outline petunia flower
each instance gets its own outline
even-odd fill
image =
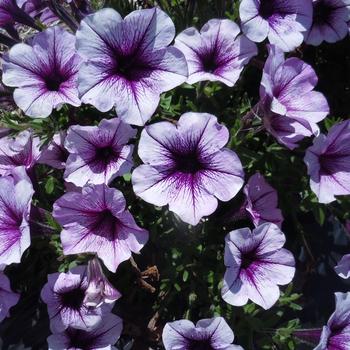
[[[99,261],[96,257],[91,260],[89,260],[88,265],[87,272],[88,286],[85,292],[84,304],[88,307],[98,307],[105,303],[109,304],[114,302],[121,297],[120,292],[114,288],[114,287],[108,280],[104,274],[101,266]]]
[[[138,10],[131,13],[122,19],[118,12],[109,8],[105,8],[83,19],[76,34],[78,53],[86,60],[79,72],[79,90],[82,102],[91,104],[103,113],[115,107],[118,116],[128,124],[144,125],[155,111],[159,103],[161,93],[170,90],[186,81],[188,73],[186,61],[180,50],[168,45],[173,41],[175,34],[175,28],[171,18],[158,8]]]
[[[9,312],[10,308],[18,303],[20,296],[19,294],[15,293],[11,290],[10,282],[7,276],[1,271],[0,272],[0,322],[4,320],[5,318],[9,316]]]
[[[256,45],[244,36],[240,35],[240,29],[237,24],[230,20],[224,19],[225,20],[212,19],[203,26],[200,32],[194,27],[188,28],[179,34],[175,40],[175,46],[183,52],[187,61],[189,72],[189,76],[187,82],[191,84],[201,81],[219,81],[231,87],[236,83],[244,67],[253,56],[257,55],[257,49]]]
[[[75,50],[75,36],[66,31],[58,26],[55,26],[35,35],[30,45],[22,43],[12,47],[8,53],[4,55],[3,68],[3,81],[5,85],[15,87],[14,94],[14,99],[16,103],[24,112],[27,116],[42,118],[47,117],[51,114],[52,110],[60,107],[64,104],[68,104],[79,107],[81,103],[78,97],[77,82],[77,74],[81,61]]]
[[[320,343],[318,345],[314,350],[350,350],[350,292],[346,293],[341,293],[337,292],[339,293],[335,293],[336,302],[336,306],[335,311],[331,316],[326,326],[323,327]]]
[[[164,328],[162,336],[163,343],[166,350],[174,350],[178,349],[185,350],[201,349],[224,350],[244,350],[240,346],[231,344],[234,340],[234,334],[223,317],[215,317],[211,319],[202,319],[195,325],[190,321],[185,319],[167,323]]]
[[[17,23],[23,24],[31,27],[35,29],[40,30],[40,28],[36,25],[34,20],[24,11],[20,8],[15,0],[0,0],[0,27],[8,31],[10,35],[17,36],[17,32],[14,26]]]
[[[303,33],[309,29],[312,23],[312,0],[242,0],[240,6],[239,10],[243,33],[251,40],[257,42],[261,42],[267,37],[269,42],[277,46],[285,52],[293,51],[296,48],[304,41]]]
[[[112,345],[116,343],[121,334],[123,325],[121,320],[118,316],[111,314],[104,315],[103,321],[92,330],[85,330],[70,328],[67,329],[63,332],[54,334],[48,337],[48,345],[49,350],[75,350],[79,349],[90,350],[110,350],[114,349]]]
[[[244,175],[242,165],[236,153],[224,147],[229,139],[229,132],[226,127],[218,123],[215,116],[203,113],[187,113],[182,115],[176,125],[169,122],[160,122],[145,127],[141,135],[138,149],[138,153],[141,159],[145,164],[138,167],[132,172],[132,180],[134,192],[145,201],[158,206],[164,206],[169,204],[169,209],[175,213],[185,222],[196,226],[202,217],[212,214],[217,208],[218,200],[228,201],[234,197],[243,185],[243,179]]]
[[[335,270],[338,275],[342,278],[346,279],[350,278],[350,254],[346,254],[348,255],[344,255],[335,267]]]
[[[34,192],[30,180],[26,174],[24,167],[17,167],[8,174],[0,177],[0,265],[7,265],[20,262],[22,254],[30,245],[30,238],[29,219],[32,197]]]
[[[120,263],[130,258],[132,252],[139,253],[142,248],[148,239],[148,232],[137,225],[132,215],[126,208],[126,203],[123,194],[119,191],[113,188],[109,188],[105,185],[88,185],[83,187],[81,193],[75,192],[67,193],[57,200],[53,207],[53,216],[62,227],[61,238],[64,254],[95,253],[104,263],[109,270],[115,272]]]
[[[329,203],[336,200],[335,195],[350,195],[350,150],[348,146],[350,135],[350,121],[348,120],[335,125],[329,130],[328,135],[320,134],[314,141],[313,145],[307,149],[304,160],[307,166],[310,179],[310,185],[312,190],[317,196],[320,203]]]
[[[42,149],[40,157],[38,160],[38,163],[45,164],[57,169],[65,169],[66,163],[69,153],[64,147],[64,143],[66,136],[66,131],[62,131],[55,134],[52,140],[46,147]]]
[[[21,132],[13,138],[12,136],[6,136],[0,139],[0,175],[6,175],[14,169],[23,165],[28,172],[33,168],[37,161],[40,156],[40,148],[39,150],[40,139],[34,136],[31,130],[26,130]]]
[[[132,157],[133,149],[133,145],[127,145],[130,139],[136,135],[136,130],[126,124],[119,118],[114,118],[109,120],[103,119],[98,126],[73,126],[69,128],[65,142],[65,146],[70,154],[66,163],[66,169],[64,175],[65,181],[71,182],[77,186],[83,187],[87,182],[94,184],[110,183],[115,178],[129,172],[133,164]]]
[[[278,142],[284,145],[290,149],[297,147],[298,142],[305,137],[309,137],[319,133],[319,129],[317,123],[324,119],[329,112],[329,107],[326,99],[322,93],[313,91],[317,83],[318,79],[316,74],[312,67],[301,60],[297,58],[289,58],[285,61],[283,52],[275,46],[268,46],[269,55],[264,67],[260,90],[260,101],[259,108],[263,116],[263,120],[266,130],[274,136]]]
[[[278,198],[276,190],[269,185],[265,179],[260,173],[257,173],[251,176],[243,190],[246,197],[246,201],[244,207],[256,227],[263,223],[268,222],[273,223],[280,227],[283,221],[283,217],[281,211],[277,206],[278,202]]]
[[[350,0],[313,0],[313,23],[309,31],[305,33],[305,43],[317,46],[321,44],[324,41],[331,43],[339,41],[345,38],[348,33],[348,22],[350,19]]]
[[[292,281],[295,271],[295,262],[292,254],[287,250],[282,248],[285,243],[285,236],[280,230],[277,225],[270,223],[264,223],[251,232],[249,228],[244,228],[233,231],[228,234],[225,239],[225,265],[227,269],[224,278],[224,282],[222,290],[222,296],[225,301],[231,305],[240,306],[245,305],[249,299],[266,309],[271,308],[277,301],[280,295],[280,291],[278,285],[286,285]]]
[[[101,308],[89,308],[83,303],[87,287],[88,287],[86,271],[86,266],[79,266],[72,269],[67,273],[55,273],[48,275],[48,281],[44,286],[41,292],[41,298],[47,305],[50,322],[50,328],[53,333],[64,332],[68,327],[86,330],[90,330],[100,323],[104,314],[108,310]]]

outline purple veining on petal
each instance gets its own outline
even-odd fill
[[[71,328],[67,328],[64,332],[51,335],[48,339],[49,350],[66,350],[73,349],[96,350],[101,349],[110,350],[114,349],[111,346],[115,344],[119,338],[121,334],[123,326],[122,321],[118,316],[111,314],[104,315],[103,321],[91,330],[84,330]]]
[[[326,99],[321,93],[314,91],[318,78],[313,68],[298,58],[289,58],[285,60],[283,52],[275,46],[269,45],[269,55],[264,67],[262,80],[260,87],[260,101],[259,108],[262,115],[265,128],[270,133],[276,138],[278,142],[284,145],[290,149],[297,147],[299,141],[305,137],[319,134],[319,130],[317,123],[324,119],[329,113],[329,107]]]
[[[77,33],[77,46],[79,54],[86,60],[79,72],[79,91],[82,102],[94,105],[99,111],[106,112],[114,106],[119,117],[127,123],[137,125],[144,125],[156,110],[162,92],[170,90],[184,82],[187,78],[188,72],[186,61],[181,51],[169,45],[175,36],[175,30],[173,22],[164,12],[156,8],[133,11],[123,19],[117,12],[112,9],[106,8],[84,18]]]
[[[88,288],[86,273],[86,266],[79,266],[71,270],[67,273],[56,273],[48,275],[48,281],[43,288],[41,292],[41,299],[47,304],[50,321],[50,327],[53,333],[63,332],[69,327],[85,330],[91,329],[100,323],[104,312],[110,311],[110,307],[106,308],[98,308],[90,309],[83,304],[86,289]]]
[[[244,188],[244,192],[246,197],[246,201],[245,208],[249,214],[255,226],[256,227],[263,223],[268,222],[273,223],[280,227],[283,221],[283,217],[280,209],[277,208],[278,197],[276,190],[269,185],[261,174],[258,173],[249,178],[247,185]]]
[[[287,1],[281,0],[242,0],[240,6],[240,17],[242,24],[242,32],[251,40],[257,42],[261,42],[267,37],[270,43],[276,45],[285,52],[292,51],[302,43],[303,39],[303,33],[309,29],[312,23],[312,0],[291,0]]]
[[[334,312],[329,319],[327,325],[323,329],[320,342],[314,350],[350,350],[350,292],[346,293],[339,293],[335,293],[336,303],[335,311]]]
[[[221,292],[224,300],[231,305],[240,306],[244,305],[250,300],[266,309],[271,308],[276,302],[280,296],[279,285],[286,285],[292,281],[295,271],[295,262],[292,254],[287,250],[283,248],[285,241],[285,237],[276,224],[266,223],[259,226],[251,232],[248,228],[239,229],[231,232],[225,237],[225,265],[227,269],[224,278],[224,284]]]
[[[313,0],[313,24],[307,33],[305,33],[305,43],[317,46],[321,44],[324,41],[332,43],[342,40],[348,33],[348,23],[350,16],[350,0]]]
[[[30,180],[26,174],[24,167],[18,167],[7,174],[0,177],[0,264],[8,265],[12,263],[19,263],[23,252],[29,247],[30,243],[29,217],[32,197],[34,192]]]
[[[88,185],[83,188],[81,193],[75,192],[67,193],[55,202],[53,210],[53,216],[62,227],[61,238],[64,254],[96,253],[110,271],[115,272],[120,263],[130,258],[132,252],[139,253],[142,248],[148,239],[148,232],[137,225],[133,217],[129,211],[125,209],[126,204],[123,194],[119,191],[115,189],[109,188],[105,185]]]
[[[201,81],[209,80],[210,81],[220,81],[229,86],[233,86],[238,79],[244,67],[252,57],[257,54],[257,48],[255,44],[245,37],[239,34],[240,30],[235,22],[228,20],[224,20],[212,19],[203,26],[199,33],[194,27],[185,30],[176,37],[175,42],[175,46],[182,51],[185,56],[189,70],[189,76],[187,82],[191,84]]]
[[[32,130],[27,130],[20,133],[14,137],[10,136],[6,136],[0,139],[0,175],[6,175],[14,169],[23,165],[28,172],[32,168],[37,162],[40,156],[40,152],[39,148],[40,140],[39,138],[34,136]]]
[[[185,319],[167,323],[164,328],[162,336],[163,343],[166,350],[178,349],[187,350],[219,350],[223,349],[238,350],[244,350],[240,346],[231,344],[234,340],[234,334],[223,317],[215,317],[211,319],[201,319],[195,326],[192,322]]]
[[[224,147],[228,141],[229,135],[227,128],[217,122],[216,117],[202,113],[187,113],[181,116],[176,126],[168,122],[161,122],[146,127],[142,132],[139,144],[138,153],[144,164],[135,169],[132,174],[132,182],[135,193],[146,201],[158,206],[169,205],[169,209],[178,215],[185,222],[196,225],[202,217],[212,214],[218,205],[218,200],[227,201],[233,198],[242,187],[244,174],[241,163],[236,153]]]
[[[35,35],[30,45],[22,43],[12,47],[8,53],[4,55],[3,68],[3,81],[5,85],[15,87],[14,95],[14,99],[16,103],[24,112],[27,116],[42,118],[49,116],[53,109],[59,108],[64,104],[70,104],[74,106],[80,106],[81,103],[78,97],[77,82],[77,77],[78,71],[81,61],[75,50],[75,36],[69,33],[58,26],[55,26]]]
[[[81,187],[88,183],[96,184],[109,183],[115,178],[129,172],[133,164],[132,156],[133,150],[133,145],[126,144],[136,135],[136,130],[126,124],[119,118],[114,118],[109,120],[103,119],[98,126],[73,126],[69,128],[65,142],[65,148],[69,151],[69,156],[66,163],[66,169],[64,175],[65,181],[70,182]]]
[[[336,200],[335,196],[342,195],[346,195],[350,194],[350,150],[348,141],[350,136],[350,121],[348,120],[333,126],[329,131],[327,136],[320,134],[314,141],[313,145],[307,149],[304,160],[307,166],[310,179],[310,187],[317,196],[320,203],[329,203]]]

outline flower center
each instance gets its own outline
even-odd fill
[[[215,53],[208,53],[207,55],[203,55],[201,58],[202,63],[204,71],[210,73],[214,72],[217,68],[217,64],[216,60]]]
[[[251,251],[253,252],[249,252],[242,255],[241,260],[241,268],[244,269],[248,269],[251,265],[253,263],[257,260],[256,256],[255,251]]]
[[[206,339],[204,340],[191,340],[189,346],[188,350],[213,350],[213,346],[212,348],[210,339]]]
[[[198,155],[196,151],[195,151],[185,154],[177,154],[173,155],[176,166],[176,170],[183,173],[196,174],[199,170],[203,169],[203,165],[199,159]]]
[[[97,160],[103,161],[106,163],[108,163],[117,155],[111,146],[104,146],[106,147],[97,148],[96,151],[95,156]]]
[[[323,0],[321,0],[314,3],[313,15],[313,19],[314,23],[322,23],[327,22],[329,15],[332,10],[332,8],[326,4]]]
[[[117,54],[116,59],[116,64],[114,70],[114,74],[123,78],[129,81],[137,81],[148,75],[149,75],[150,67],[139,59],[138,59],[133,55],[128,55],[126,56]]]
[[[328,175],[332,174],[336,172],[337,164],[340,163],[341,165],[342,161],[341,157],[332,156],[326,155],[328,154],[324,154],[319,156],[320,172],[322,174]]]
[[[259,11],[262,18],[267,19],[272,16],[275,12],[275,7],[274,0],[261,0],[260,5]]]
[[[85,294],[85,291],[81,288],[76,288],[61,294],[61,301],[63,306],[71,309],[78,310],[81,308]]]
[[[109,209],[106,209],[98,213],[96,213],[96,218],[94,224],[92,228],[94,234],[107,238],[105,239],[114,240],[118,232],[118,223],[121,223],[120,222],[117,217],[115,217]]]
[[[45,78],[45,82],[46,86],[49,91],[59,91],[60,89],[61,84],[65,81],[59,74],[53,74]]]
[[[82,330],[70,329],[68,329],[67,333],[69,334],[70,342],[70,348],[81,349],[85,350],[86,349],[90,349],[92,344],[92,340],[88,337],[88,333]]]

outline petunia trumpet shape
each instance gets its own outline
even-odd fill
[[[240,6],[240,17],[242,24],[242,32],[251,40],[257,42],[261,42],[267,37],[270,43],[276,45],[285,52],[293,51],[296,48],[304,41],[303,33],[309,29],[312,23],[312,0],[242,0]]]
[[[38,163],[45,164],[57,169],[65,169],[66,163],[69,153],[64,147],[64,143],[66,136],[66,132],[62,131],[55,134],[51,142],[42,150]]]
[[[8,174],[0,177],[0,265],[7,265],[20,262],[23,253],[30,245],[30,239],[29,218],[32,198],[34,191],[31,183],[25,171],[24,167],[17,167]]]
[[[295,262],[292,254],[287,250],[282,248],[285,243],[285,235],[282,233],[277,225],[270,223],[264,223],[251,232],[249,228],[244,228],[233,231],[228,234],[225,239],[225,265],[227,269],[225,273],[222,294],[223,299],[228,303],[235,306],[241,306],[246,304],[249,299],[266,309],[270,308],[278,301],[280,294],[279,285],[286,285],[292,281],[295,271]]]
[[[132,252],[139,253],[142,248],[148,239],[148,232],[137,225],[132,215],[126,208],[126,203],[123,194],[119,191],[115,189],[109,188],[105,185],[88,185],[83,187],[81,193],[75,192],[66,193],[55,202],[53,209],[53,216],[62,227],[61,238],[64,254],[95,253],[104,263],[109,270],[115,272],[120,263],[130,258]]]
[[[342,278],[346,279],[350,278],[350,254],[346,254],[348,255],[344,255],[338,263],[336,267],[335,268],[336,273]]]
[[[243,179],[244,175],[242,165],[236,153],[224,147],[229,139],[229,132],[227,128],[217,122],[217,118],[213,115],[201,113],[187,113],[182,115],[176,125],[169,122],[160,122],[145,127],[141,135],[138,149],[138,153],[141,159],[145,164],[139,166],[132,172],[132,180],[134,192],[145,201],[158,206],[164,206],[169,204],[169,209],[175,213],[185,222],[196,226],[202,217],[212,214],[217,208],[218,200],[228,201],[234,197],[243,185]]]
[[[48,312],[50,319],[50,328],[53,333],[57,333],[62,332],[68,328],[75,328],[85,330],[90,330],[100,323],[104,314],[108,310],[100,308],[96,308],[90,309],[83,303],[86,290],[88,286],[86,271],[86,266],[79,266],[66,273],[55,273],[48,275],[48,281],[44,286],[41,292],[41,299],[47,304]]]
[[[313,91],[317,83],[318,79],[316,74],[312,67],[301,60],[297,58],[289,58],[285,60],[283,52],[277,47],[271,45],[268,47],[269,55],[264,67],[260,90],[260,101],[259,108],[262,115],[265,128],[270,133],[276,138],[278,142],[284,145],[290,149],[297,147],[299,141],[306,137],[310,137],[319,133],[319,127],[316,125],[327,116],[329,112],[329,107],[326,99],[322,93]]]
[[[188,28],[179,34],[175,40],[175,46],[183,52],[187,61],[189,72],[189,76],[187,82],[191,84],[201,81],[219,81],[231,87],[236,83],[244,67],[253,56],[257,55],[257,48],[255,44],[244,36],[240,35],[240,29],[237,24],[230,20],[224,19],[225,20],[212,19],[203,26],[200,32],[194,27]]]
[[[132,157],[133,149],[133,145],[127,145],[130,139],[136,135],[136,130],[126,124],[119,118],[114,118],[109,120],[103,119],[98,126],[73,126],[69,128],[65,142],[65,146],[69,153],[64,174],[65,181],[70,182],[81,187],[88,183],[96,184],[109,183],[115,178],[129,172],[133,164]]]
[[[114,349],[113,345],[117,342],[121,334],[123,326],[122,321],[118,316],[111,314],[104,315],[103,321],[92,330],[85,330],[70,328],[67,329],[63,332],[54,334],[48,337],[48,345],[49,350],[75,350],[79,349],[90,350],[110,350]]]
[[[78,97],[77,82],[77,77],[78,71],[81,61],[75,50],[75,36],[66,31],[58,26],[55,26],[35,35],[30,45],[22,43],[12,47],[8,53],[4,55],[3,68],[3,81],[5,85],[16,88],[14,92],[14,99],[19,108],[23,110],[25,114],[31,117],[43,118],[47,117],[51,114],[52,110],[60,107],[64,104],[68,104],[79,107],[81,103]]]
[[[331,316],[326,326],[323,327],[320,343],[318,345],[314,350],[350,350],[350,292],[346,293],[339,293],[335,293],[336,302],[336,306],[335,311]]]
[[[0,322],[4,320],[5,318],[9,316],[9,311],[12,306],[16,305],[19,300],[20,296],[19,294],[15,293],[11,290],[10,282],[7,276],[1,271],[0,272]]]
[[[155,111],[159,103],[161,93],[170,90],[186,81],[188,74],[186,61],[181,51],[174,47],[168,45],[173,41],[175,34],[175,28],[171,18],[158,8],[138,10],[131,13],[122,19],[118,12],[109,8],[105,8],[83,19],[77,32],[77,45],[78,53],[84,58],[85,62],[80,69],[79,78],[79,91],[82,102],[91,104],[103,113],[115,107],[118,116],[128,124],[144,125]]]
[[[98,307],[105,303],[109,304],[114,302],[121,297],[120,292],[114,288],[114,287],[108,280],[104,274],[98,258],[95,257],[88,262],[87,276],[88,280],[88,287],[85,293],[84,304],[88,307]]]
[[[223,317],[215,317],[211,319],[202,319],[195,325],[190,321],[185,319],[167,323],[164,328],[162,338],[164,344],[165,350],[174,350],[178,349],[185,350],[199,349],[226,350],[244,350],[240,346],[231,344],[234,340],[234,334]]]
[[[283,221],[283,217],[281,211],[277,206],[278,202],[278,198],[276,190],[269,185],[265,179],[260,173],[257,173],[249,178],[247,185],[244,188],[244,193],[246,197],[246,201],[244,207],[256,227],[263,223],[268,222],[273,223],[280,227]]]
[[[350,195],[350,151],[349,147],[350,129],[350,121],[348,120],[335,125],[329,130],[328,135],[320,134],[314,141],[313,145],[307,149],[304,160],[307,166],[310,177],[310,185],[312,190],[317,196],[320,203],[329,203],[336,200],[335,196],[342,195]]]
[[[40,155],[40,151],[39,147],[40,143],[40,139],[34,136],[31,130],[26,130],[21,132],[13,138],[12,136],[6,136],[0,139],[0,175],[6,175],[14,169],[18,167],[24,166],[28,173],[32,169],[37,162]]]
[[[333,43],[344,39],[348,33],[348,22],[350,19],[350,0],[313,0],[313,24],[307,33],[305,33],[305,42],[311,45],[318,46],[324,41],[329,43]]]

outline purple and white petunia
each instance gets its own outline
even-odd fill
[[[25,171],[24,167],[17,167],[8,174],[0,177],[0,265],[7,265],[20,262],[22,254],[30,245],[30,239],[29,218],[32,198],[34,191],[31,183]]]
[[[103,119],[98,126],[73,126],[69,128],[65,142],[65,146],[69,153],[70,153],[66,163],[66,169],[64,175],[65,181],[70,182],[81,187],[88,183],[96,184],[109,183],[115,178],[129,172],[133,164],[132,157],[133,149],[133,145],[127,145],[130,139],[136,135],[136,130],[126,124],[119,118],[114,118],[109,120]]]
[[[278,203],[278,198],[276,190],[269,185],[265,179],[260,173],[257,173],[249,178],[247,185],[244,188],[244,193],[246,197],[246,201],[244,206],[255,226],[256,227],[263,223],[268,222],[273,223],[280,227],[283,221],[283,217],[280,209],[277,207]]]
[[[145,164],[139,166],[132,172],[132,180],[134,192],[145,201],[158,206],[169,205],[169,209],[175,213],[185,222],[196,226],[202,217],[212,214],[216,210],[218,203],[218,199],[222,201],[228,201],[234,197],[243,185],[243,179],[244,175],[242,165],[236,153],[225,147],[229,139],[229,130],[223,125],[219,124],[215,116],[203,113],[187,113],[182,115],[176,125],[169,122],[160,122],[145,127],[141,135],[138,149],[138,153],[141,159]]]
[[[66,163],[69,153],[64,147],[64,143],[66,136],[66,131],[62,131],[55,134],[52,140],[41,152],[40,158],[38,159],[38,163],[45,164],[57,169],[65,169]]]
[[[312,0],[242,0],[239,9],[243,33],[251,40],[257,42],[261,42],[267,37],[270,43],[276,45],[285,52],[293,51],[296,48],[304,41],[303,33],[309,29],[312,23],[312,15],[313,11],[312,4]]]
[[[346,279],[350,278],[350,254],[346,254],[348,255],[344,255],[335,267],[335,270],[338,275],[342,278]]]
[[[34,136],[31,130],[26,130],[21,132],[14,138],[11,136],[7,136],[0,139],[0,175],[6,175],[14,169],[18,167],[24,166],[28,173],[32,169],[37,162],[40,155],[40,151],[39,147],[40,143],[40,139]]]
[[[175,37],[175,27],[169,16],[157,8],[138,10],[131,13],[122,19],[118,12],[109,8],[105,8],[83,19],[77,32],[77,45],[78,53],[86,60],[79,71],[79,91],[82,102],[91,104],[103,113],[115,107],[118,116],[129,124],[144,125],[155,111],[159,103],[161,93],[170,90],[186,81],[188,74],[186,60],[180,50],[169,45]]]
[[[191,321],[185,319],[167,323],[163,330],[162,338],[164,346],[166,350],[175,350],[179,349],[184,350],[202,349],[223,350],[244,350],[240,346],[231,344],[234,340],[234,334],[223,317],[217,317],[210,319],[203,319],[198,321],[195,326]]]
[[[11,289],[10,282],[7,276],[1,271],[0,272],[0,322],[4,320],[9,315],[9,311],[12,306],[16,305],[20,298],[20,294],[14,293]]]
[[[84,302],[86,306],[95,308],[100,306],[104,303],[110,304],[114,302],[121,297],[120,292],[113,287],[104,274],[98,258],[94,257],[91,261],[89,259],[87,271],[88,286],[85,293]]]
[[[53,216],[62,227],[61,238],[64,254],[96,253],[110,271],[115,272],[120,263],[130,258],[132,252],[139,253],[142,248],[148,239],[148,232],[137,225],[132,215],[126,208],[126,204],[125,199],[122,193],[116,189],[110,188],[104,185],[88,185],[82,188],[82,193],[74,192],[66,193],[55,202],[53,209]]]
[[[219,81],[231,87],[236,83],[244,67],[253,56],[257,55],[257,48],[255,44],[244,36],[240,35],[240,29],[238,25],[230,20],[226,20],[212,19],[203,26],[200,32],[194,27],[188,28],[179,34],[175,40],[175,46],[183,52],[187,61],[189,72],[189,76],[187,82],[191,84],[201,81]]]
[[[279,285],[286,285],[292,281],[295,271],[295,262],[292,254],[287,250],[282,248],[286,241],[285,236],[276,224],[266,223],[261,225],[252,231],[248,228],[244,228],[233,231],[228,234],[225,239],[225,265],[227,269],[224,278],[224,282],[222,290],[222,296],[225,301],[231,305],[240,306],[245,305],[249,299],[266,309],[270,308],[278,301],[280,294]]]
[[[266,130],[274,136],[278,142],[284,145],[290,149],[297,147],[298,142],[305,137],[309,137],[319,133],[319,129],[317,123],[324,119],[329,113],[329,107],[326,99],[322,93],[313,91],[317,83],[318,79],[316,74],[312,67],[301,60],[293,57],[285,60],[283,52],[276,46],[268,45],[269,55],[264,67],[262,79],[260,87],[260,100],[259,109],[263,116],[263,120]]]
[[[350,350],[350,292],[346,293],[341,293],[337,292],[339,293],[335,293],[336,302],[336,306],[335,311],[331,316],[326,326],[323,327],[320,343],[318,345],[314,350]]]
[[[75,36],[68,32],[58,26],[55,26],[35,35],[30,45],[22,43],[12,47],[8,53],[4,55],[3,66],[3,81],[5,85],[15,87],[14,95],[14,99],[16,103],[24,112],[27,116],[41,118],[48,117],[54,109],[60,108],[64,104],[68,104],[79,107],[81,103],[78,97],[77,80],[78,71],[81,61],[75,50]]]
[[[339,41],[345,38],[348,33],[348,22],[350,19],[350,0],[313,0],[313,24],[307,33],[305,33],[305,43],[317,46],[321,44],[324,41],[331,43]]]
[[[50,319],[50,328],[53,333],[57,333],[62,332],[69,327],[86,330],[93,328],[102,321],[102,316],[111,308],[89,308],[83,303],[86,290],[88,286],[86,271],[86,266],[79,266],[74,268],[67,273],[55,273],[48,275],[48,281],[44,286],[41,292],[41,299],[47,304],[48,312]]]
[[[114,349],[112,345],[116,343],[121,334],[123,326],[122,321],[118,316],[111,314],[104,315],[103,321],[92,330],[85,330],[70,328],[67,329],[63,332],[54,334],[48,337],[48,345],[49,350],[76,350],[80,349],[89,350],[110,350]]]
[[[350,149],[349,145],[350,133],[350,119],[335,125],[329,130],[328,135],[320,134],[314,141],[313,145],[306,150],[306,154],[304,160],[307,166],[310,177],[310,185],[312,190],[316,195],[320,203],[329,203],[336,200],[335,196],[340,195],[350,195]]]

